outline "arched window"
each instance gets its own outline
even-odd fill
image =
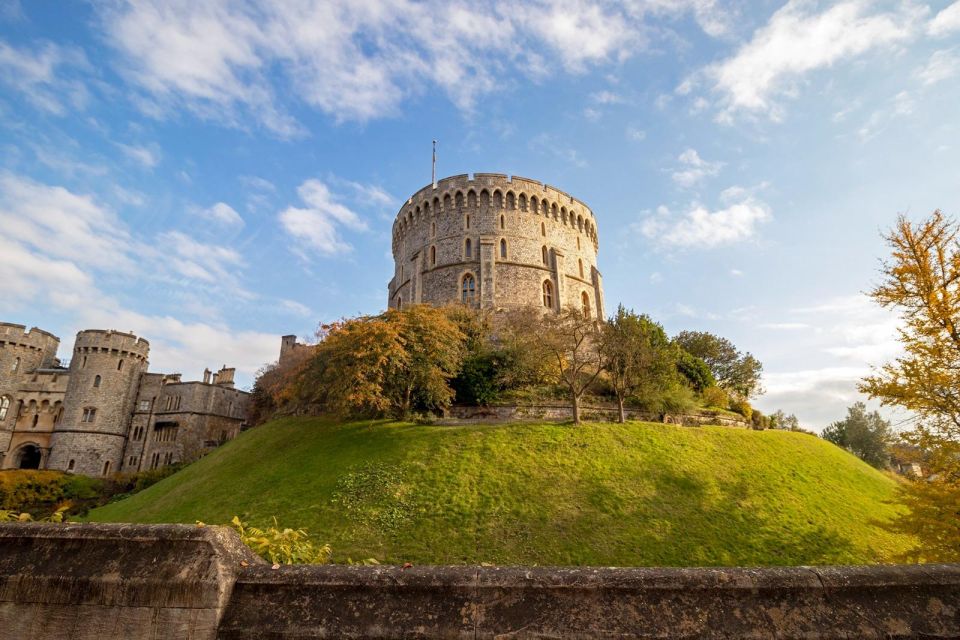
[[[94,423],[96,416],[96,408],[87,407],[83,409],[83,413],[82,417],[81,422],[88,423]]]
[[[545,223],[542,222],[541,225],[541,235],[545,237],[546,235],[545,227]]]
[[[500,229],[503,230],[505,229],[505,216],[501,215],[500,218]]]
[[[494,193],[494,205],[497,209],[501,209],[503,206],[503,201],[502,194],[498,189]]]
[[[500,239],[500,255],[501,259],[507,259],[507,243],[505,239]]]
[[[70,459],[68,463],[67,471],[73,471],[75,468],[75,461],[74,459]]]
[[[588,293],[584,291],[581,295],[582,309],[583,314],[585,318],[590,318],[590,301]]]
[[[480,202],[481,208],[489,208],[490,201],[490,197],[489,192],[485,189],[483,189],[480,194]]]
[[[470,219],[470,215],[466,215],[465,218],[465,229],[470,229],[470,225],[471,223]]]
[[[558,212],[558,207],[556,203],[553,203],[551,208],[552,216],[555,220],[560,218],[559,217]]]
[[[436,235],[436,224],[437,223],[433,222],[431,224],[431,237],[435,237]]]
[[[85,368],[87,363],[87,357],[85,354],[82,359],[81,366],[81,368]]]
[[[18,372],[20,366],[21,360],[18,356],[17,358],[15,358],[12,365],[11,372],[15,373]]]
[[[461,286],[461,301],[465,303],[472,303],[475,298],[475,293],[476,285],[474,275],[468,273],[463,276]]]
[[[464,252],[465,258],[472,258],[472,242],[470,238],[467,238],[464,243]]]
[[[443,207],[445,211],[450,211],[451,207],[451,197],[448,193],[444,196],[443,203]]]
[[[543,297],[543,301],[544,307],[553,309],[553,291],[552,282],[548,280],[545,280],[542,285]]]
[[[100,375],[96,375],[94,379],[93,386],[95,388],[99,388],[101,385],[102,379]]]
[[[521,194],[519,197],[519,209],[523,212],[527,212],[527,198],[525,194]]]
[[[547,266],[549,266],[549,253],[547,247],[544,245],[542,248],[542,263]]]
[[[0,422],[6,419],[7,414],[9,410],[10,402],[10,397],[4,396],[0,398]]]
[[[468,207],[472,209],[477,207],[477,200],[476,193],[471,189],[468,193],[467,201],[468,203]]]
[[[530,200],[530,207],[531,213],[535,214],[538,213],[538,200],[534,195]]]
[[[582,259],[578,259],[579,275],[581,279],[584,278],[584,272],[583,263]]]
[[[431,245],[430,250],[430,260],[431,266],[435,266],[436,264],[436,247]]]
[[[506,208],[509,210],[515,210],[515,197],[513,192],[508,192],[506,198]]]
[[[464,200],[463,195],[460,191],[455,194],[455,203],[458,210],[463,208]]]
[[[398,296],[396,300],[396,307],[399,311],[402,307],[402,297]]]

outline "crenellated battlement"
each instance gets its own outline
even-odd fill
[[[51,349],[55,352],[59,345],[60,338],[51,333],[32,326],[28,331],[25,325],[0,322],[0,347],[8,345],[43,351]]]
[[[594,213],[587,205],[564,191],[545,183],[524,177],[493,173],[477,173],[450,176],[420,189],[404,203],[397,214],[393,228],[393,247],[418,224],[445,215],[460,214],[469,211],[485,212],[494,211],[518,211],[531,214],[530,222],[536,224],[536,218],[551,220],[587,237],[597,250],[599,241]]]
[[[81,354],[103,352],[116,353],[130,356],[145,360],[149,354],[149,342],[145,339],[139,337],[132,333],[109,330],[90,329],[78,332],[74,347],[74,354]]]

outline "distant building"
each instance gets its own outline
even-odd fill
[[[23,325],[0,323],[0,469],[52,469],[94,476],[151,469],[193,459],[237,435],[246,422],[248,393],[234,388],[234,369],[224,367],[215,374],[207,370],[202,381],[182,381],[180,374],[148,373],[149,342],[132,334],[105,330],[84,330],[78,333],[69,365],[62,365],[56,357],[60,338],[34,327],[28,331]]]

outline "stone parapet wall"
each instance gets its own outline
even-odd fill
[[[372,638],[769,638],[813,640],[831,638],[960,638],[960,565],[838,567],[663,569],[485,567],[419,567],[305,566],[273,568],[252,555],[228,529],[179,525],[46,525],[0,524],[0,636],[25,640],[188,639],[205,640]]]
[[[539,404],[506,404],[486,406],[452,406],[440,422],[448,421],[465,422],[512,422],[535,421],[565,421],[572,420],[572,407],[567,403],[541,403]],[[751,428],[751,423],[742,417],[708,410],[693,411],[685,413],[655,413],[629,408],[625,409],[627,419],[651,422],[659,422],[689,426],[712,425]],[[613,404],[605,405],[587,404],[581,406],[581,419],[591,421],[616,421],[618,417],[618,408]]]

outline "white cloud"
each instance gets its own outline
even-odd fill
[[[159,163],[160,157],[159,152],[144,146],[131,145],[120,143],[116,143],[118,147],[122,150],[125,155],[147,168],[153,168]]]
[[[96,5],[108,40],[122,55],[119,65],[126,78],[141,89],[134,102],[156,117],[172,109],[185,108],[202,117],[231,126],[245,126],[248,119],[284,138],[304,134],[304,127],[290,115],[292,102],[305,103],[339,120],[364,121],[397,113],[404,101],[436,86],[460,109],[472,110],[481,96],[506,89],[506,70],[515,70],[537,82],[559,71],[582,73],[599,64],[622,61],[647,48],[647,39],[664,33],[648,24],[648,18],[692,14],[708,33],[721,33],[733,13],[713,0],[613,2],[602,0],[537,0],[525,3],[400,0],[361,2],[349,0],[306,0],[268,3],[249,0],[120,0]]]
[[[802,330],[810,328],[810,325],[806,323],[796,322],[782,322],[780,323],[762,323],[758,326],[761,328],[782,331],[791,331]]]
[[[298,189],[298,193],[305,207],[289,207],[279,214],[279,220],[284,230],[305,246],[323,255],[330,256],[348,252],[352,249],[351,245],[340,238],[339,230],[341,226],[349,229],[361,231],[368,227],[356,212],[339,202],[324,183],[316,179],[311,179],[304,182]]]
[[[739,243],[754,237],[760,224],[772,218],[768,205],[752,196],[746,195],[741,200],[716,211],[711,211],[699,203],[692,204],[689,210],[680,215],[675,215],[665,206],[658,207],[657,212],[647,217],[639,223],[631,226],[633,230],[667,247],[678,248],[711,248]]]
[[[35,107],[56,115],[67,115],[69,106],[80,110],[86,105],[89,95],[84,85],[75,79],[68,78],[66,70],[70,68],[87,68],[89,64],[80,49],[63,47],[50,43],[43,43],[34,51],[16,48],[0,41],[0,82],[15,91],[22,93]]]
[[[924,85],[932,85],[952,77],[960,73],[960,57],[957,53],[956,47],[950,49],[940,50],[934,52],[925,66],[917,72],[917,75]]]
[[[627,138],[633,141],[638,142],[642,141],[646,139],[646,132],[636,127],[631,126],[626,129]]]
[[[927,29],[929,34],[935,37],[944,37],[956,31],[960,31],[960,1],[957,1],[940,11],[929,23]]]
[[[777,97],[795,93],[797,83],[807,74],[818,69],[827,68],[875,49],[892,47],[912,37],[915,31],[915,24],[923,11],[908,3],[899,12],[869,13],[872,5],[864,0],[849,0],[835,4],[820,13],[813,12],[817,5],[807,0],[792,0],[774,14],[766,25],[756,31],[751,41],[744,45],[731,57],[706,68],[703,75],[712,82],[714,90],[723,95],[721,119],[728,119],[737,111],[764,113],[775,119],[781,118],[782,110],[776,101]]]
[[[623,102],[623,98],[617,94],[606,90],[598,92],[596,92],[590,95],[590,99],[597,104],[605,105],[618,104]]]
[[[180,231],[169,231],[159,235],[157,248],[170,258],[164,262],[171,271],[191,280],[211,285],[228,286],[232,289],[236,289],[236,271],[244,264],[240,254],[231,248],[200,242]]]
[[[696,150],[690,148],[681,153],[678,157],[678,161],[682,166],[682,168],[675,170],[671,175],[672,180],[681,187],[692,187],[706,177],[716,176],[723,166],[723,162],[709,162],[702,159]]]
[[[223,202],[218,202],[208,208],[203,209],[199,212],[203,216],[225,225],[232,226],[243,226],[244,222],[239,213],[229,205]]]
[[[550,134],[544,133],[531,139],[529,143],[530,148],[536,151],[553,156],[577,167],[583,168],[587,166],[587,162],[582,158],[577,150],[569,145],[569,143],[558,136]]]
[[[730,274],[735,277],[742,277],[745,273],[741,270],[736,268],[732,268],[730,271]]]
[[[308,306],[296,301],[285,299],[281,301],[281,306],[289,312],[295,315],[306,317],[312,315],[313,311]]]
[[[915,108],[915,102],[913,97],[908,91],[901,91],[891,98],[888,103],[873,111],[857,131],[858,135],[863,142],[869,141],[886,128],[893,121],[897,118],[912,114]]]

